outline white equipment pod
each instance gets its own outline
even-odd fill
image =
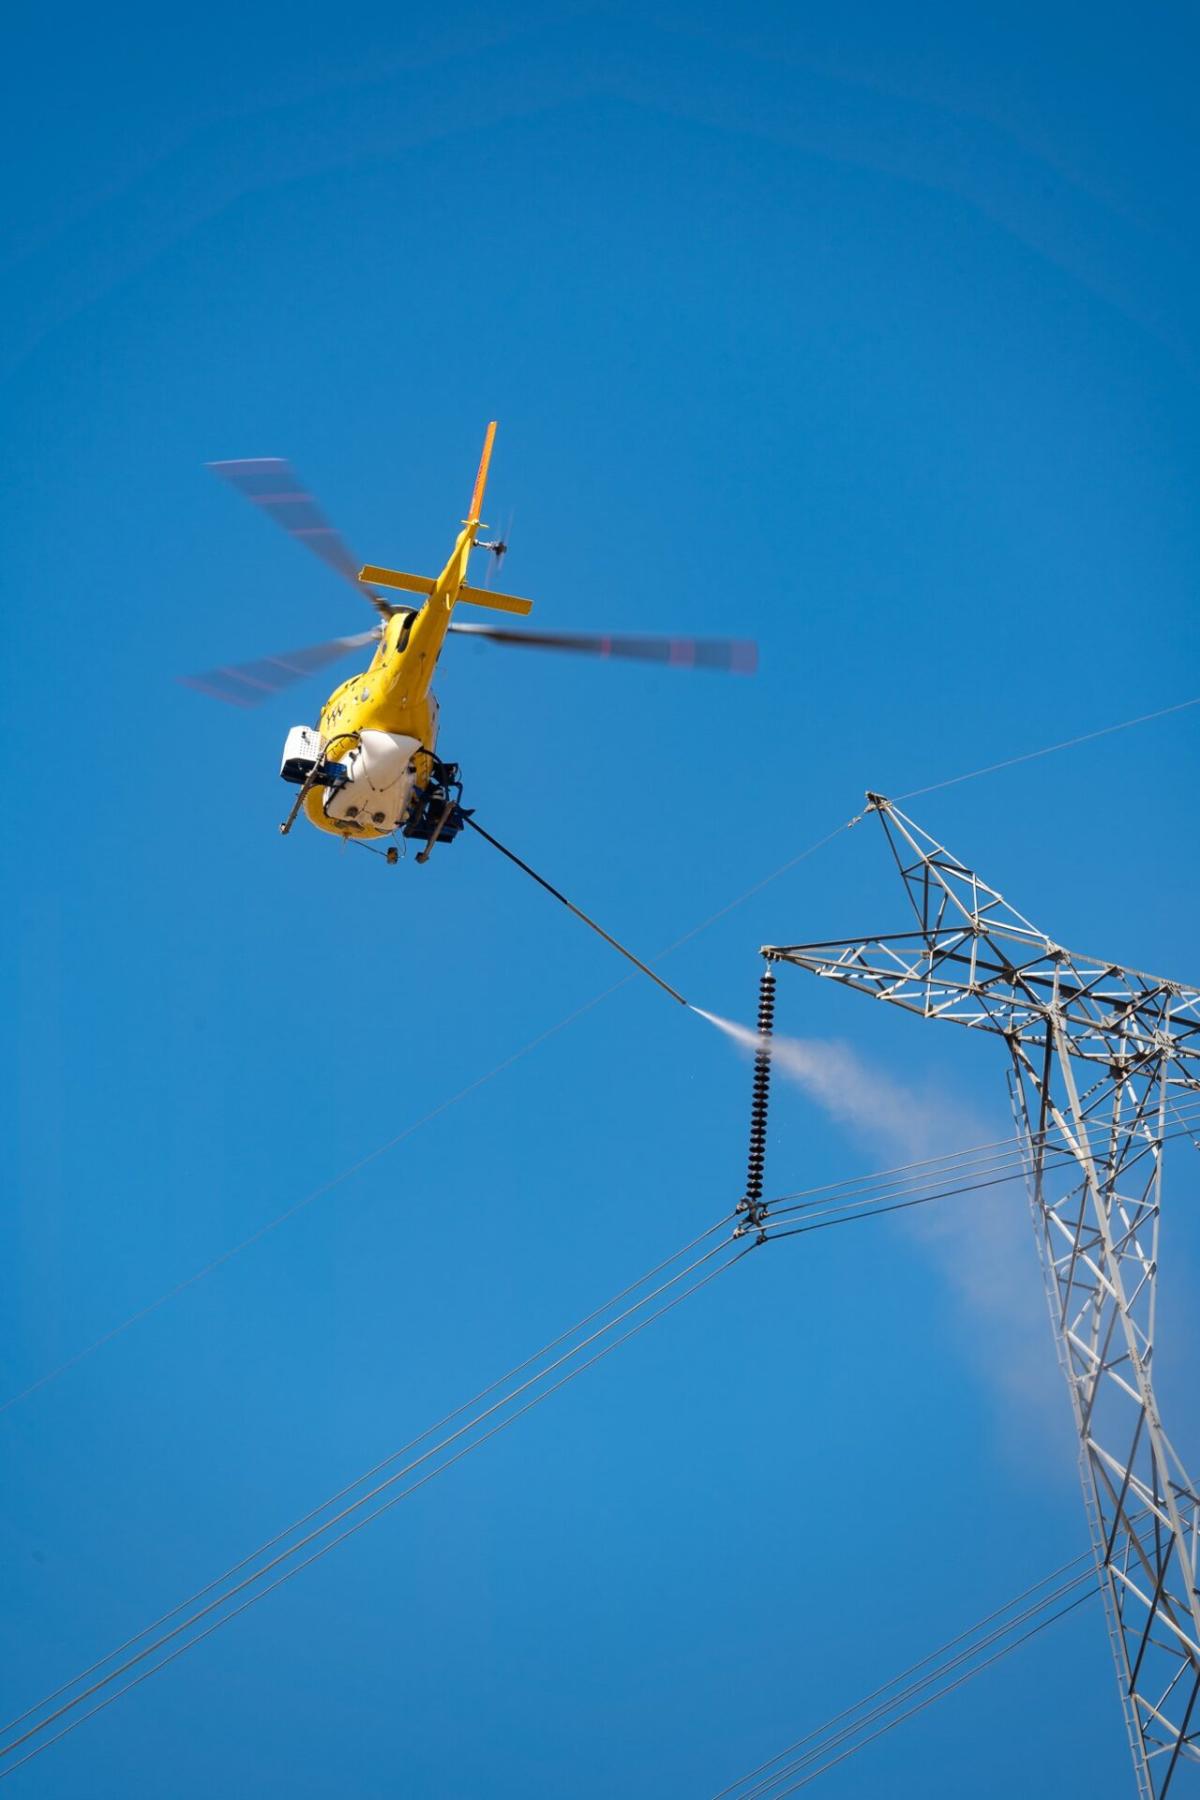
[[[416,775],[414,756],[422,747],[416,738],[366,728],[358,734],[359,742],[348,754],[336,757],[346,773],[346,780],[324,790],[323,809],[328,818],[383,833],[398,829],[407,814]]]
[[[285,742],[280,772],[281,778],[295,784],[302,784],[311,771],[315,763],[320,760],[321,748],[320,734],[315,727],[298,726],[290,729]]]

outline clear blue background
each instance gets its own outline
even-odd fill
[[[278,753],[286,727],[316,714],[322,683],[245,714],[206,704],[174,675],[367,627],[353,595],[203,471],[208,458],[288,455],[364,558],[435,568],[463,511],[485,420],[499,417],[492,515],[517,514],[505,579],[549,627],[754,635],[763,666],[754,682],[451,646],[442,673],[443,735],[482,818],[643,953],[653,954],[857,810],[866,785],[898,793],[1200,692],[1196,25],[1190,7],[757,8],[525,5],[428,18],[416,9],[220,8],[181,14],[20,8],[7,68],[3,300],[6,776],[14,1172],[0,1222],[0,1364],[5,1394],[22,1389],[620,978],[612,953],[476,842],[394,871],[304,830],[282,842]],[[1085,1545],[1083,1512],[1022,1195],[937,1229],[880,1223],[783,1245],[739,1270],[15,1778],[14,1794],[707,1795]],[[723,1039],[636,982],[0,1419],[5,1714],[120,1640],[715,1218],[742,1190],[748,1071]],[[1197,711],[913,802],[913,814],[1063,942],[1195,980]],[[1102,1617],[1094,1605],[826,1778],[831,1796],[1133,1791]],[[870,821],[723,918],[663,967],[699,1003],[749,1017],[761,944],[893,926],[904,914]],[[1001,1046],[930,1029],[784,971],[779,1022],[796,1035],[839,1039],[944,1115],[946,1148],[1006,1131]],[[1172,1435],[1198,1463],[1195,1154],[1170,1168],[1158,1369]],[[900,1159],[780,1089],[768,1185],[798,1187]]]

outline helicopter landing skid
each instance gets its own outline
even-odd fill
[[[469,813],[461,807],[462,787],[458,766],[433,759],[429,778],[426,786],[414,790],[414,810],[402,829],[402,835],[409,840],[422,841],[425,846],[415,860],[420,864],[427,863],[435,845],[441,842],[449,843],[462,831]]]

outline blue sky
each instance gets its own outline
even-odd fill
[[[13,974],[10,1197],[0,1216],[0,1372],[16,1393],[619,980],[611,953],[477,842],[393,871],[304,830],[281,842],[278,755],[287,726],[316,716],[321,682],[244,715],[206,704],[174,676],[367,627],[353,595],[204,472],[208,459],[288,455],[364,559],[435,568],[463,511],[485,420],[500,419],[490,499],[516,522],[505,577],[547,627],[753,635],[763,664],[753,682],[451,645],[440,684],[443,737],[482,819],[643,954],[653,955],[857,811],[866,786],[897,793],[1199,693],[1195,24],[1186,9],[962,8],[661,9],[524,5],[506,14],[276,8],[66,19],[23,9],[5,106],[6,277],[0,297]],[[758,1256],[13,1779],[36,1794],[707,1795],[1085,1545],[1072,1442],[1020,1192],[941,1229],[874,1223]],[[12,1712],[136,1629],[705,1226],[742,1190],[748,1069],[718,1034],[634,982],[140,1324],[0,1416],[3,1680]],[[913,815],[1064,943],[1194,980],[1196,710],[913,802]],[[1090,1607],[825,1779],[831,1796],[1131,1790],[1101,1614]],[[760,945],[887,927],[903,916],[877,831],[867,821],[684,945],[663,971],[699,1004],[751,1017]],[[947,1150],[1007,1129],[1000,1047],[890,1014],[783,970],[781,1028],[837,1041],[941,1119]],[[1170,1164],[1158,1376],[1178,1448],[1198,1462],[1195,1172]],[[879,1134],[850,1131],[781,1087],[767,1185],[797,1188],[900,1160]]]

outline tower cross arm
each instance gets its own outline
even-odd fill
[[[1014,909],[1001,894],[879,796],[872,796],[915,918],[912,926],[894,932],[810,943],[765,945],[761,954],[770,961],[787,962],[927,1018],[940,1019],[1044,1047],[1053,1040],[1053,1021],[1065,1028],[1071,1053],[1088,1061],[1130,1067],[1168,1051],[1173,1063],[1173,1079],[1182,1086],[1200,1086],[1200,989],[1063,948]]]

